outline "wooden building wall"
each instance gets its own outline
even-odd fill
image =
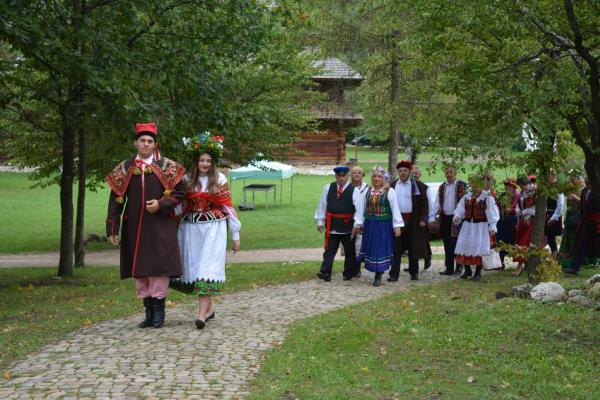
[[[294,148],[304,152],[304,155],[291,154],[289,157],[293,164],[337,164],[346,162],[345,131],[337,128],[329,127],[325,126],[323,131],[317,134],[303,133],[298,135],[299,141],[294,144]]]

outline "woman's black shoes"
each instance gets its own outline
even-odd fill
[[[199,319],[198,318],[195,322],[197,329],[204,329],[206,322]]]
[[[375,287],[377,287],[381,285],[381,280],[382,274],[381,272],[377,272],[376,274],[375,272],[375,277],[372,285]]]
[[[210,320],[215,318],[215,312],[213,311],[206,319],[206,321]]]

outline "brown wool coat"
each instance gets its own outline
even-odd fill
[[[410,241],[409,245],[411,250],[411,256],[415,259],[423,259],[427,257],[429,252],[429,236],[427,224],[429,213],[429,204],[427,194],[427,185],[418,181],[414,181],[411,191],[412,195],[412,212],[410,221],[407,223],[405,220],[405,226],[402,230],[402,235],[408,234],[410,237]],[[390,182],[390,186],[395,189],[398,179]],[[426,227],[420,227],[418,221],[425,221]],[[415,183],[419,190],[418,196],[415,188]],[[408,248],[403,249],[408,251]]]
[[[186,169],[173,161],[163,158],[153,162],[151,168],[152,172],[144,174],[144,181],[142,187],[142,175],[136,173],[135,157],[120,163],[106,178],[112,190],[109,198],[107,222],[106,226],[107,236],[121,234],[120,259],[120,271],[121,279],[151,277],[179,277],[182,272],[177,236],[177,224],[173,217],[174,209],[184,198],[185,190],[181,179]],[[145,208],[145,201],[153,199],[159,200],[159,211],[151,215]]]

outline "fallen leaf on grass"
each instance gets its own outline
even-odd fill
[[[475,378],[471,376],[467,379],[468,384],[469,383],[473,383],[475,380]]]
[[[360,369],[364,372],[368,372],[369,370],[369,368],[368,367],[364,367]]]
[[[11,372],[7,371],[3,374],[4,379],[9,380],[13,377],[12,376]]]
[[[87,326],[92,325],[92,321],[90,319],[86,319],[83,323],[84,326]]]

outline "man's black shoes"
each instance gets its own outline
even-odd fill
[[[323,280],[327,282],[330,282],[331,280],[331,275],[320,272],[318,272],[317,275],[318,278]]]

